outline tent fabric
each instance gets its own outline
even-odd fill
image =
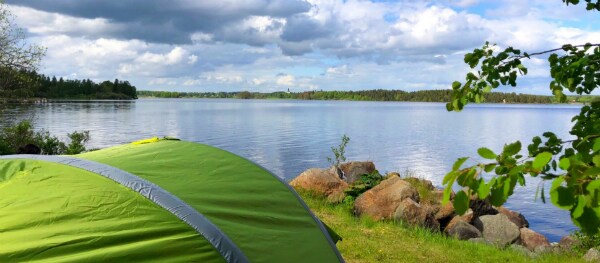
[[[191,227],[167,211],[143,196],[105,177],[74,167],[48,162],[22,159],[12,160],[0,159],[0,262],[100,262],[104,261],[117,262],[226,262],[214,247]]]
[[[231,240],[206,218],[180,199],[157,186],[136,176],[116,168],[103,164],[86,160],[63,156],[33,155],[14,155],[2,157],[4,159],[31,159],[57,163],[79,168],[106,177],[142,195],[179,218],[193,228],[210,242],[219,252],[227,262],[245,263],[249,261]]]
[[[0,159],[0,244],[11,244],[0,246],[0,261],[60,261],[64,262],[122,260],[173,262],[232,262],[232,258],[225,258],[210,241],[183,220],[143,195],[99,173],[59,163],[22,157],[18,159]],[[152,140],[146,143],[128,144],[74,156],[79,159],[103,164],[136,177],[174,196],[204,217],[223,233],[241,252],[249,262],[344,262],[325,227],[310,211],[289,185],[263,168],[239,156],[211,146],[188,142],[168,140]]]

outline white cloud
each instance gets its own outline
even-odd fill
[[[211,2],[180,0],[171,5],[185,16],[206,14],[205,24],[178,24],[176,16],[171,23],[148,25],[107,18],[111,14],[87,18],[17,6],[10,7],[18,18],[17,23],[26,28],[31,41],[49,47],[41,71],[47,74],[100,80],[117,78],[129,80],[140,89],[158,89],[162,86],[177,85],[198,91],[235,90],[272,91],[290,88],[298,90],[322,89],[417,89],[446,88],[453,80],[462,80],[468,69],[462,61],[463,55],[487,40],[496,43],[502,48],[511,45],[530,52],[559,47],[565,43],[600,42],[600,31],[596,30],[598,19],[586,21],[590,14],[578,9],[564,7],[560,1],[535,0],[529,1],[514,0],[497,2],[478,14],[470,13],[471,7],[493,2],[489,0],[440,0],[418,1],[309,0],[310,5],[305,6],[300,2],[272,1],[260,0],[244,2],[215,1]],[[547,88],[548,70],[545,56],[524,61],[529,68],[530,73],[525,83],[545,93]],[[170,37],[173,30],[180,39],[168,43],[160,42]],[[138,21],[142,14],[135,13],[131,19]],[[301,4],[292,8],[286,4]],[[36,5],[50,5],[36,1]],[[163,40],[153,41],[158,36]],[[189,43],[180,43],[187,38]]]
[[[283,76],[279,76],[276,81],[277,84],[283,86],[294,86],[295,84],[295,77],[291,75],[281,75]]]

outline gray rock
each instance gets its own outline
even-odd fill
[[[536,247],[533,251],[538,255],[552,253],[558,253],[560,252],[560,248],[554,246],[549,245],[545,246],[540,246]]]
[[[521,228],[520,231],[520,241],[523,246],[532,251],[539,247],[543,247],[550,246],[550,244],[547,238],[541,234],[538,233],[530,229],[526,228]]]
[[[460,240],[467,240],[475,238],[479,238],[482,236],[480,231],[475,227],[471,225],[466,222],[461,220],[462,221],[458,221],[450,227],[445,229],[445,231],[448,235]]]
[[[355,181],[360,179],[361,175],[365,174],[369,174],[375,171],[375,166],[373,162],[366,161],[368,162],[349,162],[340,164],[339,168],[343,171],[344,176],[347,183],[352,183]]]
[[[436,231],[440,231],[440,226],[438,222],[426,207],[424,207],[414,201],[410,198],[406,198],[400,203],[395,211],[393,216],[396,221],[401,221],[413,226],[421,226]]]
[[[561,238],[559,243],[557,244],[564,250],[569,250],[581,244],[582,243],[573,236],[569,235],[568,235]]]
[[[520,228],[527,228],[529,227],[529,223],[526,219],[521,213],[514,211],[508,209],[502,206],[497,208],[496,208],[498,212],[503,214],[507,216],[510,220]]]
[[[510,248],[515,251],[519,252],[530,257],[534,257],[537,255],[526,248],[520,245],[515,244],[511,244],[513,245],[510,245]]]
[[[592,262],[600,262],[600,251],[594,248],[591,248],[584,256],[583,258],[585,261]]]
[[[473,223],[476,228],[481,231],[483,238],[490,243],[500,247],[504,247],[512,243],[518,239],[520,235],[520,231],[518,227],[513,223],[509,220],[507,216],[503,214],[498,214],[494,215],[489,215],[481,216],[475,219]]]

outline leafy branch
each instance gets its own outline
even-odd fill
[[[445,202],[449,201],[453,185],[457,184],[464,188],[455,195],[454,204],[457,212],[462,214],[469,208],[472,197],[489,200],[492,205],[501,206],[512,194],[517,184],[524,186],[526,182],[526,176],[539,177],[544,180],[553,180],[549,193],[551,202],[558,207],[570,211],[573,222],[588,234],[599,233],[600,208],[600,100],[582,107],[580,113],[572,118],[573,126],[570,132],[575,138],[571,140],[563,140],[550,132],[534,137],[527,148],[527,156],[521,155],[522,145],[520,141],[505,145],[501,153],[497,154],[488,148],[480,148],[477,153],[483,158],[495,161],[488,163],[480,163],[462,168],[468,157],[457,159],[452,169],[444,178],[443,183],[446,187],[444,195]],[[521,63],[522,59],[540,55],[549,54],[548,58],[552,80],[549,86],[557,102],[566,102],[565,90],[581,95],[589,94],[600,86],[600,44],[564,45],[560,48],[533,53],[529,53],[510,47],[498,52],[496,46],[486,42],[483,46],[465,55],[464,61],[473,71],[466,74],[465,83],[456,81],[452,83],[453,94],[452,99],[447,105],[448,111],[461,111],[466,104],[473,102],[479,103],[484,101],[483,95],[502,85],[517,86],[517,77],[528,74],[528,69]],[[600,10],[600,1],[585,0],[587,10]],[[562,0],[567,4],[578,4],[580,0]],[[541,193],[542,201],[545,202],[545,190],[542,184]],[[482,179],[484,174],[493,175],[489,181]]]

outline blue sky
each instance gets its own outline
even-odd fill
[[[291,0],[205,1],[184,0],[164,1],[155,0],[87,1],[58,0],[52,1],[26,0],[8,0],[9,7],[15,16],[17,24],[25,29],[29,41],[48,47],[48,52],[40,69],[42,73],[70,78],[113,79],[127,79],[142,90],[204,91],[250,91],[269,92],[289,89],[293,91],[324,90],[399,89],[408,91],[426,89],[447,89],[453,80],[462,80],[469,69],[462,61],[463,55],[489,40],[501,47],[514,46],[530,52],[559,47],[565,43],[581,44],[588,42],[600,43],[600,13],[585,11],[583,6],[565,6],[561,0],[428,0],[385,1],[333,0]],[[543,56],[525,62],[531,73],[522,79],[518,89],[502,87],[502,91],[542,94],[548,94],[548,66]]]

